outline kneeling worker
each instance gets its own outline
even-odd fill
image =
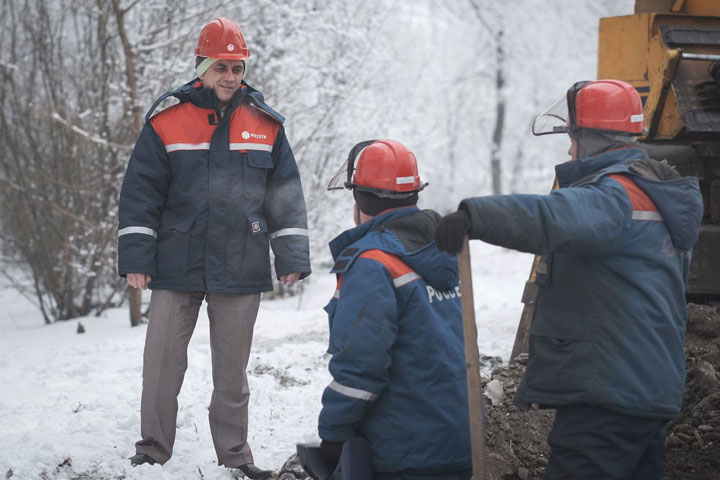
[[[411,480],[415,479],[458,480],[471,478],[469,419],[461,309],[456,258],[435,248],[434,241],[435,228],[440,218],[436,212],[417,209],[418,194],[424,187],[420,180],[414,155],[399,142],[387,140],[363,141],[350,150],[347,162],[329,184],[328,190],[347,188],[353,190],[355,228],[345,231],[329,243],[335,263],[332,272],[337,275],[337,289],[326,309],[330,322],[329,369],[334,379],[324,392],[319,423],[322,454],[332,463],[338,462],[343,443],[355,437],[363,438],[369,443],[374,478],[381,480]]]

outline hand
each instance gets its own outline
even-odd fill
[[[151,275],[145,274],[131,273],[133,274],[127,274],[126,279],[127,277],[128,284],[133,287],[138,289],[145,290],[152,279]]]
[[[289,274],[285,275],[282,275],[280,279],[283,285],[284,284],[293,284],[299,280],[301,274],[298,272]]]
[[[331,464],[335,465],[339,462],[341,455],[342,451],[343,443],[339,443],[322,440],[321,442],[320,449],[321,454],[326,461]]]
[[[442,218],[437,227],[435,233],[435,239],[437,248],[442,251],[446,251],[451,254],[457,254],[462,248],[465,236],[468,235],[471,227],[470,216],[464,208],[459,210]]]

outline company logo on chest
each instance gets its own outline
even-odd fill
[[[241,133],[242,138],[245,140],[252,139],[250,138],[257,139],[266,139],[268,135],[256,133],[251,133],[246,130]]]

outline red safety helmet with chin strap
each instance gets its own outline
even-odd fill
[[[368,192],[383,198],[406,198],[424,189],[427,183],[423,184],[420,179],[415,155],[399,142],[391,140],[371,140],[358,143],[351,150],[346,161],[329,183],[327,189],[332,190],[346,188]]]
[[[535,119],[532,129],[534,135],[541,135],[559,133],[567,133],[571,136],[576,136],[579,131],[584,129],[616,135],[634,136],[643,134],[644,120],[642,101],[636,89],[627,82],[616,80],[578,81],[567,91],[566,95]]]
[[[227,60],[244,60],[250,57],[250,53],[240,27],[229,19],[220,17],[207,24],[202,30],[198,41],[198,45],[194,52],[196,56]]]

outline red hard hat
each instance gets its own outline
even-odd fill
[[[426,185],[421,182],[418,171],[416,158],[412,152],[399,142],[391,140],[372,140],[358,143],[351,149],[348,159],[328,185],[328,190],[347,188],[370,192],[382,197],[393,198],[399,198],[406,197],[422,190]],[[342,182],[344,176],[346,182]]]
[[[633,86],[623,81],[615,80],[599,80],[590,83],[580,88],[575,97],[575,126],[579,128],[587,128],[613,132],[620,132],[635,135],[639,135],[643,133],[644,122],[643,107],[639,94]]]
[[[245,41],[243,34],[239,26],[230,20],[223,18],[217,18],[202,28],[195,53],[197,56],[228,60],[243,60],[250,57],[250,53]]]
[[[643,134],[644,120],[642,101],[636,89],[628,83],[620,80],[577,81],[568,91],[565,96],[557,101],[549,108],[535,119],[532,130],[535,135],[558,133],[569,133],[571,136],[581,128],[622,135],[639,135]]]

